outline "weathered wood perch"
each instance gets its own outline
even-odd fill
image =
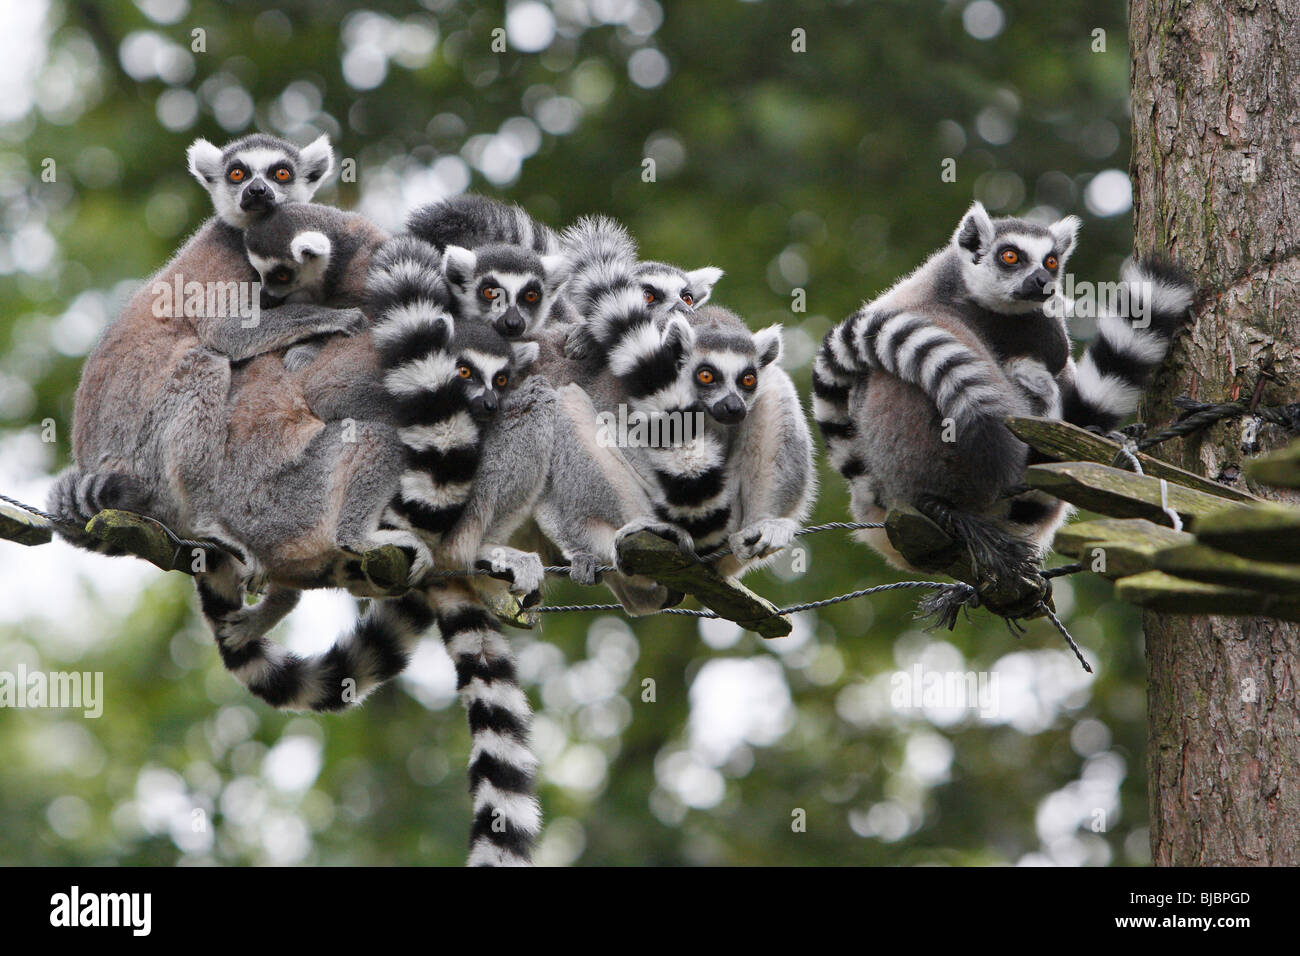
[[[1248,477],[1265,484],[1286,488],[1300,488],[1300,439],[1285,447],[1247,462],[1244,469]]]
[[[619,564],[634,574],[646,576],[671,589],[693,595],[702,603],[720,616],[768,638],[782,637],[791,633],[792,626],[788,618],[777,616],[777,607],[741,584],[736,579],[719,574],[713,567],[683,553],[675,543],[644,530],[619,542]]]
[[[1115,593],[1120,599],[1157,612],[1176,615],[1267,616],[1289,621],[1300,621],[1300,600],[1260,591],[1189,581],[1157,570],[1120,579],[1116,584]]]
[[[1030,466],[1025,473],[1030,486],[1086,509],[1119,518],[1142,518],[1167,526],[1173,523],[1162,505],[1161,480],[1088,461]],[[1191,526],[1200,518],[1225,506],[1224,497],[1197,490],[1166,480],[1165,503],[1178,514],[1185,525]]]
[[[1050,587],[1040,578],[1021,577],[1015,580],[990,581],[981,579],[975,574],[967,550],[930,519],[913,509],[899,508],[888,513],[884,522],[886,534],[894,548],[916,567],[941,573],[976,587],[982,605],[994,612],[1011,618],[1030,618],[1042,616],[1040,604],[1050,598]]]
[[[43,519],[0,501],[0,537],[7,539],[26,546],[34,546],[47,543],[52,540],[53,532],[49,523]]]
[[[1008,420],[1008,427],[1019,438],[1038,452],[1058,462],[1090,462],[1110,466],[1122,449],[1118,443],[1070,423],[1054,419],[1011,416]],[[1247,493],[1174,466],[1141,452],[1135,454],[1146,475],[1167,480],[1209,494],[1238,501],[1256,501],[1261,500]]]
[[[1165,547],[1194,543],[1194,535],[1141,519],[1123,519],[1105,518],[1065,525],[1056,534],[1054,545],[1060,553],[1079,558],[1087,568],[1112,580],[1155,569],[1155,554]]]

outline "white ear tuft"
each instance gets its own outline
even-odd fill
[[[759,368],[764,368],[780,360],[783,354],[783,332],[781,324],[775,324],[771,326],[754,333],[753,337],[757,353],[757,360]]]
[[[694,306],[703,305],[709,298],[715,284],[721,279],[724,274],[723,270],[709,265],[686,273],[690,290],[694,295]]]
[[[328,236],[318,231],[307,231],[295,235],[291,242],[290,250],[295,261],[302,263],[308,257],[314,258],[328,256],[331,250],[331,243]]]
[[[570,272],[570,263],[565,255],[546,255],[541,257],[541,262],[548,285],[555,287],[567,280]]]
[[[450,283],[466,292],[468,283],[473,274],[477,264],[476,254],[470,250],[456,245],[449,245],[443,250],[442,269],[444,275]]]
[[[189,172],[207,188],[211,188],[221,177],[222,173],[221,165],[222,151],[204,138],[199,138],[194,141],[187,150],[187,161]]]
[[[322,135],[299,151],[299,175],[302,180],[312,185],[312,193],[333,170],[334,161],[332,149],[327,135]]]
[[[521,369],[528,367],[538,358],[540,351],[539,343],[532,341],[511,343],[514,355],[514,364],[516,368]]]
[[[1076,244],[1077,235],[1082,223],[1080,217],[1069,215],[1048,226],[1056,245],[1054,250],[1059,260],[1065,260],[1072,252]]]
[[[952,236],[952,243],[961,250],[977,259],[987,253],[992,244],[994,236],[993,222],[980,201],[974,201]]]

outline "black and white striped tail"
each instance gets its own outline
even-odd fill
[[[106,471],[83,472],[73,467],[65,470],[57,477],[47,497],[46,510],[66,521],[84,525],[99,512],[106,509],[116,509],[147,514],[149,497],[148,490],[142,481],[130,475]],[[126,552],[88,534],[80,534],[65,528],[58,528],[58,533],[68,541],[80,547],[107,555],[122,555]]]
[[[1097,340],[1090,344],[1075,368],[1073,389],[1067,388],[1063,397],[1063,418],[1074,424],[1112,430],[1134,412],[1150,374],[1163,362],[1175,334],[1187,318],[1196,288],[1182,271],[1156,258],[1148,258],[1125,266],[1121,280],[1128,294],[1119,300],[1126,308],[1099,316]]]
[[[375,689],[400,674],[408,664],[412,648],[433,623],[433,613],[422,595],[411,594],[398,598],[374,600],[349,631],[324,653],[308,656],[297,655],[264,635],[270,624],[284,616],[272,609],[268,620],[259,626],[255,616],[257,608],[249,609],[202,576],[197,581],[202,609],[215,635],[223,665],[256,696],[275,708],[299,711],[336,712],[360,703]],[[230,628],[231,619],[241,619],[254,626]],[[275,603],[279,596],[274,592],[262,600]]]
[[[373,335],[379,357],[384,386],[392,400],[392,410],[406,454],[406,466],[395,494],[383,518],[384,526],[412,530],[436,540],[456,524],[464,510],[481,451],[480,432],[467,408],[457,380],[457,362],[451,346],[455,329],[438,264],[441,258],[434,248],[421,240],[406,237],[386,245],[376,256],[369,279],[377,314]]]
[[[839,364],[831,341],[840,333],[837,326],[828,332],[815,358],[812,373],[812,401],[813,415],[823,436],[831,465],[845,478],[850,481],[866,473],[867,466],[853,444],[858,432],[849,411],[850,393],[858,380],[867,376],[870,372],[854,371]]]
[[[432,589],[430,595],[438,626],[456,670],[458,689],[468,715],[472,744],[468,775],[473,808],[473,817],[468,864],[472,866],[530,865],[532,846],[541,828],[541,812],[534,793],[538,762],[528,745],[532,710],[517,677],[513,655],[499,624],[465,582],[450,582]]]
[[[407,226],[410,233],[442,250],[451,245],[472,249],[485,245],[504,244],[524,247],[544,255],[558,254],[561,250],[560,238],[553,230],[536,220],[520,207],[477,195],[464,195],[428,204],[417,209],[408,217]]]

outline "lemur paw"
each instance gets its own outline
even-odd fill
[[[596,556],[588,552],[575,552],[569,559],[569,577],[574,583],[590,586],[599,583],[601,575],[597,570],[599,562]]]
[[[617,532],[615,538],[615,565],[620,572],[626,574],[636,573],[625,569],[619,557],[620,546],[624,540],[641,532],[648,532],[676,543],[680,551],[685,555],[692,558],[697,557],[694,542],[690,534],[677,527],[652,518],[641,518],[628,523]]]
[[[594,344],[589,331],[582,326],[576,326],[568,333],[564,346],[564,353],[567,358],[575,360],[583,360],[594,354]]]
[[[337,331],[347,336],[353,336],[363,333],[368,329],[370,324],[364,313],[358,308],[344,310],[337,323]]]
[[[295,372],[310,365],[315,360],[321,349],[321,345],[317,343],[295,345],[286,352],[283,362],[285,369],[290,372]]]
[[[793,520],[782,518],[760,520],[732,534],[728,540],[734,555],[740,560],[745,562],[765,558],[789,546],[793,541],[799,526]]]
[[[525,607],[533,606],[540,598],[540,590],[544,577],[543,564],[538,554],[504,546],[494,546],[481,551],[476,565],[478,569],[488,571],[491,576],[506,581],[510,592],[521,599]]]

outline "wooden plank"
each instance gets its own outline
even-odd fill
[[[27,546],[33,546],[48,543],[52,540],[53,532],[51,525],[44,519],[0,501],[0,537]]]
[[[86,529],[88,533],[113,546],[143,559],[166,571],[177,570],[191,575],[193,556],[190,551],[179,546],[175,537],[158,521],[134,513],[109,509],[99,512],[87,524]]]
[[[1030,466],[1025,473],[1030,486],[1089,510],[1116,518],[1143,518],[1169,527],[1173,523],[1162,507],[1161,480],[1095,463],[1070,462]],[[1224,507],[1222,498],[1166,481],[1168,506],[1178,513],[1184,524],[1190,526],[1200,517]]]
[[[1020,439],[1042,454],[1057,461],[1085,461],[1111,466],[1122,447],[1116,442],[1070,423],[1048,418],[1011,416],[1008,420],[1008,427]],[[1136,456],[1145,474],[1170,481],[1192,489],[1236,501],[1254,501],[1261,500],[1247,493],[1169,464],[1142,452],[1137,452]]]
[[[1257,591],[1195,582],[1173,576],[1160,571],[1151,571],[1120,579],[1115,586],[1116,596],[1122,600],[1162,613],[1180,615],[1217,614],[1227,616],[1267,616],[1289,621],[1300,621],[1300,600]]]
[[[1281,595],[1300,595],[1300,565],[1257,561],[1235,555],[1201,544],[1196,543],[1158,550],[1154,557],[1154,568],[1179,577],[1207,583],[1269,592]]]
[[[711,566],[683,553],[676,543],[644,530],[621,541],[619,551],[620,565],[634,574],[647,576],[671,589],[694,595],[703,604],[724,618],[769,638],[781,637],[791,633],[792,626],[788,618],[777,616],[778,608],[732,578],[721,575]]]
[[[1212,547],[1244,557],[1267,561],[1286,562],[1300,562],[1300,508],[1273,502],[1263,502],[1253,505],[1222,508],[1200,518],[1196,528],[1198,540]]]
[[[914,567],[941,573],[976,587],[982,605],[997,614],[1018,619],[1027,619],[1043,616],[1039,606],[1045,600],[1050,600],[1050,586],[1046,586],[1041,578],[1021,577],[1011,581],[990,581],[975,574],[967,550],[927,517],[910,508],[899,508],[888,512],[884,521],[886,533],[892,545]]]
[[[1155,555],[1162,548],[1194,542],[1195,536],[1141,519],[1100,519],[1095,521],[1078,522],[1064,526],[1057,532],[1054,547],[1060,552],[1080,559],[1090,571],[1113,580],[1153,569]]]
[[[1243,469],[1249,478],[1265,484],[1287,488],[1300,488],[1300,439],[1283,448],[1247,461]]]

